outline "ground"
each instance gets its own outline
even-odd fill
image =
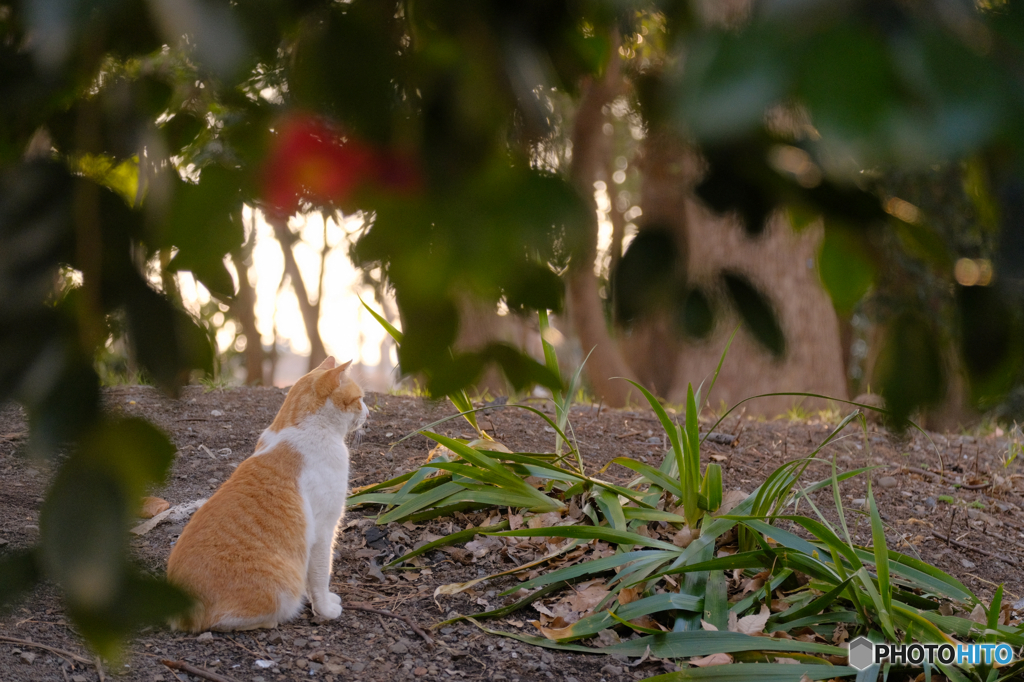
[[[106,676],[126,681],[173,682],[175,676],[159,659],[181,660],[240,681],[312,680],[549,680],[589,682],[640,679],[675,668],[673,663],[551,651],[485,633],[466,620],[434,631],[433,649],[402,621],[349,608],[335,621],[319,622],[308,610],[295,621],[268,631],[187,635],[150,627],[131,638],[124,661],[104,665]],[[1018,462],[1005,463],[1012,450],[1005,437],[940,434],[893,436],[874,423],[867,432],[852,428],[824,453],[836,457],[841,470],[876,464],[869,476],[888,528],[890,548],[920,556],[960,579],[985,600],[1001,582],[1013,603],[1024,597],[1024,504]],[[361,602],[407,616],[425,628],[454,615],[485,611],[505,603],[497,593],[516,582],[511,576],[452,597],[432,597],[437,586],[471,579],[514,566],[506,553],[492,552],[474,560],[466,554],[431,553],[417,570],[379,573],[380,559],[415,545],[426,537],[489,522],[480,514],[428,522],[420,526],[391,524],[380,538],[371,520],[374,509],[356,508],[348,512],[337,547],[333,588],[345,601]],[[106,409],[151,420],[169,434],[179,450],[167,486],[152,493],[176,505],[207,497],[251,451],[285,397],[282,388],[249,388],[210,391],[188,386],[178,399],[170,399],[149,386],[107,388]],[[96,666],[64,659],[51,651],[8,640],[14,638],[91,658],[66,618],[56,589],[45,584],[0,617],[0,677],[9,682],[81,682],[101,679]],[[736,437],[734,445],[706,443],[705,456],[722,461],[726,489],[753,490],[779,463],[809,454],[839,421],[836,414],[764,422],[737,415],[728,417],[716,430]],[[448,405],[416,397],[369,394],[370,419],[361,442],[352,447],[352,486],[376,483],[418,466],[426,458],[431,442],[419,435],[394,445],[401,437],[455,411]],[[0,405],[0,553],[32,544],[38,537],[38,513],[50,475],[46,468],[21,456],[27,426],[19,406]],[[571,420],[588,468],[594,472],[619,455],[659,462],[663,446],[662,431],[652,412],[574,407]],[[552,451],[555,437],[539,416],[507,407],[489,412],[481,422],[497,439],[516,451]],[[183,523],[166,522],[132,541],[135,554],[151,571],[160,572]],[[870,528],[857,507],[865,496],[865,475],[843,483],[848,522],[857,540],[869,545]],[[529,621],[539,616],[532,606],[488,626],[500,630],[536,635]],[[437,428],[452,435],[469,435],[469,427],[457,419]],[[613,464],[602,476],[625,481],[629,472]],[[824,479],[831,469],[814,464],[807,480]],[[945,469],[945,480],[925,473]],[[823,508],[832,498],[826,494],[817,501]],[[177,680],[195,679],[179,671]]]

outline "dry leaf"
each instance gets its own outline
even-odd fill
[[[562,515],[558,512],[547,512],[549,513],[535,515],[531,516],[527,521],[528,528],[533,529],[551,527],[557,525],[562,519]]]
[[[693,531],[689,527],[685,527],[677,532],[672,539],[672,544],[681,548],[686,548],[696,537]]]
[[[599,632],[595,644],[599,647],[605,647],[621,643],[621,639],[617,633],[609,628]]]
[[[776,657],[775,662],[785,664],[799,664],[799,662],[795,659],[784,657]]]
[[[759,613],[755,615],[751,615],[738,619],[734,630],[730,622],[730,631],[739,632],[750,635],[761,634],[771,613],[770,609],[763,603]]]
[[[968,617],[968,619],[976,623],[983,624],[987,624],[987,615],[985,609],[982,604],[978,603],[974,608]]]
[[[743,582],[740,597],[754,591],[760,590],[764,586],[765,582],[764,578],[756,575],[754,578],[750,578]]]
[[[709,623],[702,618],[700,621],[703,630],[710,631],[718,631],[718,628],[714,625]]]
[[[520,530],[523,526],[523,514],[509,514],[508,517],[509,522],[509,526],[511,530]]]
[[[484,451],[508,453],[513,453],[509,449],[500,442],[489,439],[477,439],[470,442],[468,445],[473,448]]]
[[[563,601],[576,611],[581,613],[585,613],[591,611],[595,607],[608,595],[609,591],[604,587],[603,580],[600,583],[592,584],[581,590],[576,591],[572,596],[566,597]]]
[[[627,587],[619,591],[618,598],[619,605],[625,605],[638,600],[641,598],[642,591],[638,588]]]
[[[721,462],[727,460],[728,458],[727,456],[718,454],[712,454],[710,458],[717,462]]]
[[[747,498],[749,494],[741,490],[736,489],[728,491],[724,494],[721,506],[713,514],[713,516],[718,516],[730,513],[733,509]]]
[[[699,658],[693,658],[689,660],[689,663],[698,667],[706,667],[729,664],[733,663],[733,657],[726,653],[716,653],[705,657]]]
[[[833,633],[832,638],[833,643],[837,646],[842,646],[849,638],[849,634],[844,624],[842,623],[838,623]]]

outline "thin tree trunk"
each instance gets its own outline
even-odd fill
[[[245,357],[246,373],[245,383],[249,385],[270,385],[273,379],[264,376],[264,364],[265,354],[262,347],[261,337],[257,327],[255,310],[256,300],[255,291],[247,276],[252,265],[251,253],[252,245],[250,240],[239,249],[230,253],[238,276],[239,287],[237,296],[231,306],[231,311],[241,325],[246,339]]]
[[[607,147],[602,142],[604,117],[603,108],[618,95],[622,87],[620,61],[617,55],[619,40],[616,33],[613,43],[612,53],[603,78],[586,83],[577,111],[572,136],[573,154],[570,172],[571,180],[590,208],[589,233],[568,276],[567,287],[569,314],[584,353],[592,352],[585,367],[592,389],[605,404],[614,407],[626,406],[633,391],[628,383],[615,377],[634,378],[632,374],[608,328],[594,270],[598,231],[593,183],[604,166],[602,151]]]
[[[327,355],[318,327],[320,300],[315,304],[310,303],[307,291],[292,250],[292,245],[297,239],[287,226],[287,217],[268,215],[267,219],[273,228],[275,236],[280,244],[284,258],[284,270],[292,283],[303,319],[305,328],[311,347],[308,366],[310,371],[321,364]]]

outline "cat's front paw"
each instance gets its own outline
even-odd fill
[[[318,616],[327,619],[336,619],[342,614],[341,598],[333,594],[329,594],[326,600],[314,605],[313,607]]]

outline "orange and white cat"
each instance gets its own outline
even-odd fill
[[[364,423],[368,413],[360,387],[346,374],[350,361],[340,366],[330,356],[319,367],[295,382],[271,426],[261,436],[254,451],[196,513],[185,527],[173,549],[168,562],[167,580],[195,597],[195,608],[171,621],[172,628],[192,631],[270,628],[297,616],[307,596],[316,614],[333,619],[342,613],[341,598],[329,590],[336,528],[343,515],[348,486],[349,458],[345,437]]]

